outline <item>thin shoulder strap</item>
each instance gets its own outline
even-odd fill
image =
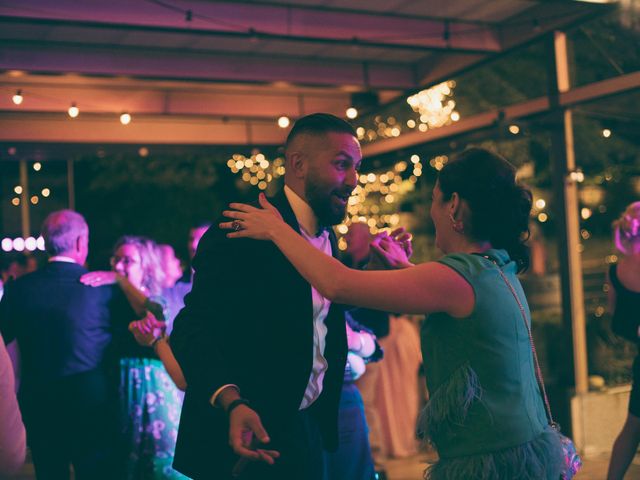
[[[487,255],[479,255],[491,261],[496,266],[499,273],[507,286],[511,292],[519,307],[529,338],[531,349],[533,355],[536,378],[543,398],[546,414],[549,424],[555,427],[556,425],[553,419],[550,406],[545,388],[541,370],[539,364],[537,353],[533,339],[531,329],[527,320],[525,309],[514,288],[496,261]]]

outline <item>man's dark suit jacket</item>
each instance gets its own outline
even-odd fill
[[[174,464],[174,468],[194,478],[226,478],[237,459],[228,445],[228,419],[222,409],[211,407],[209,399],[218,388],[226,384],[236,384],[259,414],[267,431],[274,438],[297,414],[311,374],[313,358],[313,309],[311,287],[272,242],[244,239],[226,239],[226,232],[218,228],[217,223],[202,238],[194,262],[195,274],[192,292],[185,299],[186,306],[176,318],[170,343],[185,374],[188,385],[182,413]],[[337,445],[337,414],[347,350],[343,307],[333,304],[325,321],[328,328],[325,351],[328,368],[324,378],[322,394],[308,410],[318,419],[325,447],[333,450]],[[298,223],[284,193],[280,192],[272,201],[287,223],[299,232]],[[333,252],[337,253],[335,237],[331,231]]]
[[[0,303],[0,328],[7,344],[18,337],[22,363],[22,387],[39,386],[63,377],[92,370],[102,365],[105,353],[111,341],[110,304],[115,291],[110,287],[92,287],[83,285],[78,278],[88,270],[78,264],[63,262],[51,262],[40,269],[7,284],[4,295]]]
[[[116,289],[109,286],[95,288],[83,285],[78,278],[88,271],[80,265],[55,261],[8,284],[0,304],[0,329],[7,343],[17,338],[21,355],[21,381],[19,399],[37,475],[49,478],[64,478],[71,462],[75,466],[76,478],[105,479],[119,478],[113,469],[117,467],[114,458],[117,438],[116,379],[108,373],[106,361],[112,337],[112,317],[114,304],[121,305],[125,297]]]

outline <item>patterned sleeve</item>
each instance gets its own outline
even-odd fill
[[[371,356],[362,359],[366,362],[364,363],[376,362],[382,360],[384,353],[383,349],[378,342],[376,337],[374,333],[369,329],[363,325],[357,322],[349,312],[345,310],[345,319],[351,329],[356,332],[361,333],[365,333],[369,334],[373,338],[375,345],[375,350]]]

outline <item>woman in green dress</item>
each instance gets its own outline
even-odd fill
[[[426,469],[425,478],[434,480],[447,479],[558,479],[565,469],[559,434],[549,426],[534,370],[534,364],[526,322],[530,324],[530,314],[517,274],[528,266],[527,234],[532,197],[530,192],[516,182],[514,166],[489,150],[475,148],[465,151],[443,168],[433,191],[431,215],[436,231],[436,244],[445,255],[439,261],[413,265],[408,260],[401,245],[391,237],[379,236],[372,245],[372,249],[391,271],[354,271],[315,249],[278,218],[279,214],[261,194],[260,208],[235,203],[225,215],[233,221],[221,223],[219,227],[234,230],[227,235],[232,238],[247,237],[273,241],[305,278],[325,297],[334,302],[388,311],[428,315],[422,330],[422,346],[430,399],[423,416],[423,430],[439,452],[439,461]]]

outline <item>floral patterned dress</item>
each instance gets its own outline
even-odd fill
[[[125,337],[121,356],[119,361],[120,383],[119,389],[122,417],[123,447],[125,451],[124,478],[132,480],[188,479],[173,469],[172,465],[183,398],[183,394],[179,391],[166,371],[162,363],[154,354],[153,349],[139,346]],[[159,319],[164,319],[162,299],[154,298],[148,305],[148,309]]]

